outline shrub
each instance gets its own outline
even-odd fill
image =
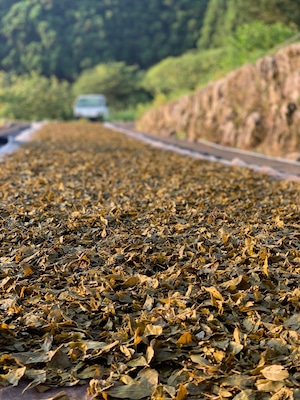
[[[0,117],[8,119],[19,120],[33,120],[56,119],[70,119],[72,111],[72,102],[70,84],[65,81],[61,82],[55,77],[48,78],[41,76],[34,72],[30,74],[20,76],[14,75],[11,76],[2,72],[0,75]]]
[[[219,63],[225,53],[224,49],[214,49],[203,51],[193,52],[191,51],[179,57],[168,57],[148,70],[143,81],[143,85],[154,97],[161,93],[168,96],[172,93],[182,94],[194,90],[200,85],[207,83],[212,78],[219,67]]]
[[[247,60],[250,54],[260,50],[267,51],[280,44],[297,33],[297,30],[282,23],[267,24],[258,20],[238,27],[236,32],[233,37],[229,40],[232,46],[242,59]]]

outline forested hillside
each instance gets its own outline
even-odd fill
[[[258,20],[263,21],[268,24],[279,23],[283,23],[289,26],[300,27],[300,4],[299,0],[286,0],[282,1],[274,0],[209,0],[198,45],[201,48],[217,48],[226,45],[229,37],[236,32],[237,28],[243,24]]]
[[[35,70],[46,76],[54,75],[61,79],[73,80],[82,70],[107,61],[123,61],[129,65],[137,64],[142,68],[146,68],[167,56],[181,54],[188,49],[195,47],[196,43],[200,36],[201,27],[208,0],[154,0],[148,1],[132,0],[19,0],[0,0],[1,25],[0,30],[2,46],[0,67],[5,70],[23,73]]]
[[[0,118],[17,119],[71,118],[71,106],[76,95],[83,92],[102,92],[108,97],[113,117],[134,118],[146,109],[188,92],[192,92],[245,63],[253,62],[277,45],[292,37],[298,32],[300,25],[300,13],[299,0],[163,0],[9,0],[0,0]]]

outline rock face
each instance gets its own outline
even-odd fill
[[[246,65],[232,72],[225,77],[212,83],[192,95],[186,95],[174,101],[147,112],[137,121],[136,128],[141,131],[148,133],[154,133],[165,136],[182,136],[184,132],[188,141],[196,141],[206,139],[224,145],[242,149],[258,151],[270,155],[287,157],[292,154],[300,157],[300,42],[280,50],[276,55],[265,57],[250,65]]]

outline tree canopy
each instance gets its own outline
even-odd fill
[[[153,0],[146,2],[139,0],[32,0],[0,0],[0,36],[4,45],[0,51],[0,69],[11,71],[21,74],[36,71],[46,76],[54,75],[61,79],[74,80],[80,72],[87,68],[91,68],[100,63],[114,61],[123,61],[129,65],[137,65],[141,68],[145,69],[166,57],[172,55],[176,56],[195,46],[199,36],[208,0]]]
[[[190,91],[222,76],[246,62],[251,62],[262,56],[272,47],[290,39],[300,29],[300,15],[299,0],[185,0],[62,0],[0,0],[0,116],[14,119],[69,118],[72,103],[76,94],[90,92],[102,92],[107,96],[112,110],[118,113],[126,111],[134,112]]]
[[[300,28],[300,13],[299,0],[243,0],[240,5],[240,9],[243,14],[247,14],[252,19],[259,19],[264,21],[268,23],[275,23],[280,22],[295,26]]]
[[[227,43],[229,37],[233,35],[240,26],[253,21],[259,20],[267,24],[272,24],[280,22],[284,23],[294,28],[300,29],[300,13],[299,0],[287,0],[283,1],[279,0],[210,0],[207,7],[200,36],[198,42],[198,47],[202,49],[222,47]]]

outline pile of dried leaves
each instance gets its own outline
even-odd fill
[[[148,147],[95,124],[75,123],[52,123],[37,134],[36,140],[9,157],[1,165],[0,179],[1,237],[0,258],[0,385],[17,385],[20,379],[27,379],[41,391],[53,386],[66,386],[88,383],[91,397],[99,399],[233,399],[285,399],[300,398],[300,293],[299,285],[300,255],[299,184],[276,181],[247,169],[239,169],[192,159]]]

